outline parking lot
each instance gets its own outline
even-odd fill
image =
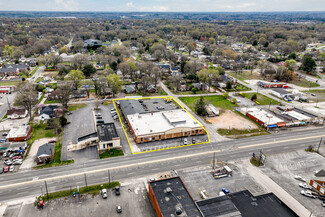
[[[27,147],[25,142],[18,142],[14,143],[10,142],[1,142],[0,145],[0,174],[3,175],[7,173],[17,172],[23,161],[24,154],[25,152],[25,148]]]
[[[22,216],[26,217],[43,216],[65,216],[69,217],[72,216],[87,217],[91,216],[96,217],[118,217],[130,217],[132,216],[151,217],[156,215],[150,201],[147,191],[143,182],[140,183],[127,185],[121,187],[121,193],[118,197],[113,190],[108,190],[108,199],[103,199],[100,194],[95,196],[91,195],[84,196],[80,199],[71,197],[55,199],[46,203],[44,209],[38,209],[32,204],[17,204],[8,206],[4,214],[7,217],[13,217]],[[116,209],[117,205],[121,206],[122,212],[117,214]]]
[[[317,199],[310,198],[305,196],[300,193],[303,188],[299,187],[299,183],[303,183],[293,178],[296,175],[300,175],[308,181],[313,178],[315,172],[325,168],[325,162],[324,157],[314,152],[306,152],[303,150],[300,151],[287,153],[283,153],[270,156],[267,157],[266,166],[263,168],[261,168],[262,171],[292,196],[305,207],[309,210],[312,210],[313,216],[325,216],[325,209],[321,205],[321,201]],[[324,177],[320,178],[324,180]]]
[[[231,192],[236,192],[244,190],[249,190],[254,196],[259,195],[265,193],[262,187],[259,186],[254,180],[254,179],[247,174],[247,171],[240,169],[234,164],[228,164],[232,171],[233,171],[233,175],[229,177],[219,178],[221,179],[215,179],[210,172],[212,167],[207,167],[195,168],[183,170],[178,171],[178,175],[181,177],[194,200],[198,200],[201,199],[199,195],[199,191],[205,189],[208,193],[209,197],[218,196],[222,188],[227,188]]]
[[[70,142],[77,143],[77,138],[91,133],[95,132],[94,123],[92,112],[93,104],[87,104],[87,106],[83,108],[73,111],[71,115],[67,115],[68,122],[72,122],[64,128],[64,134],[62,144],[61,160],[75,159],[75,163],[82,163],[85,161],[93,159],[98,159],[98,154],[97,149],[89,148],[77,151],[69,152],[67,150],[67,146]]]

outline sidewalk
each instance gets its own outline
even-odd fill
[[[294,198],[270,178],[263,173],[260,169],[254,166],[248,161],[246,161],[248,160],[244,161],[242,166],[246,168],[249,175],[254,178],[256,182],[266,190],[266,192],[271,192],[274,194],[281,200],[300,217],[309,217],[311,213],[309,210],[308,210]]]

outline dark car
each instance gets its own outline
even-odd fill
[[[120,188],[121,187],[117,186],[115,188],[115,193],[116,195],[120,195]]]

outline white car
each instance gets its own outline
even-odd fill
[[[9,171],[12,172],[14,171],[14,166],[12,166],[14,165],[10,166]]]
[[[184,138],[184,145],[187,145],[188,143],[188,142],[187,138]]]
[[[311,191],[312,187],[311,186],[305,183],[299,183],[299,186],[305,189],[310,189]]]
[[[305,182],[307,180],[298,175],[297,175],[293,177],[296,178],[294,179]]]
[[[103,198],[103,199],[107,199],[107,189],[102,189],[101,193]]]
[[[303,195],[311,198],[315,198],[313,199],[317,198],[311,191],[307,190],[302,190],[301,193]]]

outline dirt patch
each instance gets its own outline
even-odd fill
[[[235,129],[244,130],[253,129],[257,129],[258,127],[253,123],[241,116],[232,111],[228,110],[220,110],[221,115],[216,117],[210,117],[206,119],[209,122],[214,125],[219,129],[230,129],[228,128]]]

